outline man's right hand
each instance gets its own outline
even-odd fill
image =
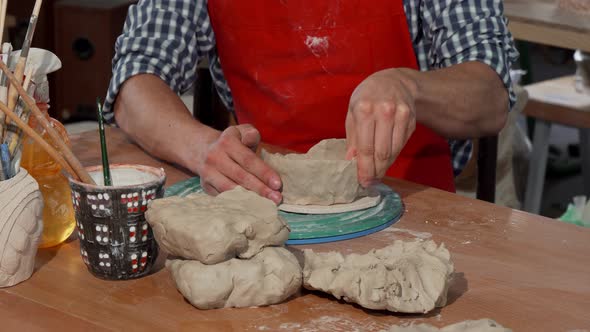
[[[115,104],[115,116],[118,124],[130,137],[149,153],[159,158],[177,164],[200,175],[204,190],[209,194],[215,195],[239,185],[279,204],[283,198],[280,193],[281,183],[279,175],[259,158],[254,152],[260,140],[260,133],[252,125],[242,125],[230,127],[220,132],[201,123],[193,117],[177,94],[170,89],[167,84],[158,77],[150,74],[142,74],[131,77],[123,84]]]
[[[279,205],[283,197],[280,192],[281,182],[279,175],[259,158],[255,152],[260,140],[260,133],[251,125],[245,124],[228,127],[215,139],[209,142],[208,146],[200,151],[196,168],[201,180],[201,184],[206,193],[213,195],[232,189],[238,185],[255,192],[262,196],[270,199]]]

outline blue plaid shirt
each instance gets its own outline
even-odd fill
[[[191,87],[196,77],[196,62],[206,58],[218,93],[227,108],[233,111],[233,101],[230,89],[224,77],[216,49],[215,37],[207,10],[207,0],[142,0],[130,7],[122,35],[117,39],[115,47],[116,52],[113,62],[113,73],[104,107],[107,120],[113,120],[112,106],[121,85],[131,76],[146,73],[157,75],[178,93],[183,93]],[[498,73],[509,93],[511,107],[516,100],[512,90],[509,71],[518,54],[514,47],[512,37],[507,28],[507,21],[503,14],[503,0],[403,0],[409,28],[415,52],[421,70],[437,69],[469,61],[479,61],[487,64]],[[472,140],[449,140],[455,175],[460,173],[471,156]]]

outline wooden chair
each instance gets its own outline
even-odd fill
[[[218,95],[215,90],[208,68],[201,64],[198,68],[198,76],[194,88],[194,116],[203,123],[219,130],[226,128],[231,122],[233,117],[225,108]],[[476,197],[481,200],[491,202],[495,202],[496,180],[497,140],[497,136],[493,136],[479,139],[478,148],[479,152],[477,156],[478,174],[477,192]]]
[[[232,118],[230,112],[227,111],[216,91],[213,81],[206,63],[198,65],[197,70],[197,78],[194,87],[193,116],[201,122],[218,130],[223,130],[229,126]]]
[[[579,129],[581,154],[582,158],[582,169],[585,193],[590,196],[590,95],[576,92],[574,86],[574,76],[568,76],[524,86],[529,94],[529,102],[523,114],[535,119],[535,127],[533,141],[533,149],[530,161],[525,197],[524,208],[527,212],[539,214],[546,170],[551,124],[556,123]]]
[[[493,136],[491,137],[486,137],[478,139],[477,170],[477,180],[478,178],[476,197],[477,199],[493,203],[495,202],[496,188],[496,166],[497,158],[498,136]]]

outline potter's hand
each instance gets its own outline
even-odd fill
[[[208,147],[202,150],[197,167],[198,174],[200,175],[203,188],[208,194],[213,195],[232,189],[237,185],[241,186],[273,201],[278,204],[282,199],[282,195],[277,191],[282,187],[279,175],[267,165],[255,154],[256,148],[260,141],[260,134],[252,125],[244,125],[232,126],[223,131],[216,139],[209,143]]]
[[[402,70],[394,69],[388,69],[373,74],[363,81],[352,94],[346,119],[347,159],[357,158],[358,166],[358,179],[362,186],[367,187],[382,179],[404,146],[415,129],[416,123],[415,103],[416,85]]]

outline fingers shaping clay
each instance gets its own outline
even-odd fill
[[[359,184],[357,174],[357,162],[353,160],[346,160],[346,139],[326,139],[313,146],[306,154],[272,154],[262,150],[262,159],[280,175],[283,185],[283,203],[298,205],[329,205],[345,203],[350,203],[359,198],[367,195],[367,191]]]
[[[481,319],[479,320],[469,320],[447,326],[440,329],[430,325],[425,324],[413,325],[402,327],[398,326],[394,326],[390,328],[389,332],[512,332],[512,329],[505,328],[496,322],[490,319]]]
[[[369,309],[388,310],[393,312],[414,313],[424,313],[445,305],[448,288],[454,268],[448,251],[443,245],[438,246],[431,240],[424,242],[420,241],[406,242],[396,240],[393,244],[385,248],[371,251],[365,255],[353,254],[342,256],[339,252],[316,253],[309,249],[304,250],[303,284],[306,289],[323,291],[348,302],[353,302]]]
[[[236,257],[249,258],[255,255],[267,246],[283,245],[289,236],[289,229],[287,223],[279,216],[276,205],[271,201],[241,187],[236,188],[214,197],[202,193],[190,195],[186,197],[171,197],[152,201],[145,215],[147,220],[153,229],[155,238],[160,246],[169,253],[187,259],[193,259],[205,264],[215,264]]]
[[[214,265],[205,265],[196,261],[172,260],[167,263],[178,288],[185,298],[198,308],[205,309],[236,307],[262,306],[282,302],[300,289],[302,281],[301,268],[295,256],[285,248],[279,247],[269,247],[248,260],[233,259]]]

